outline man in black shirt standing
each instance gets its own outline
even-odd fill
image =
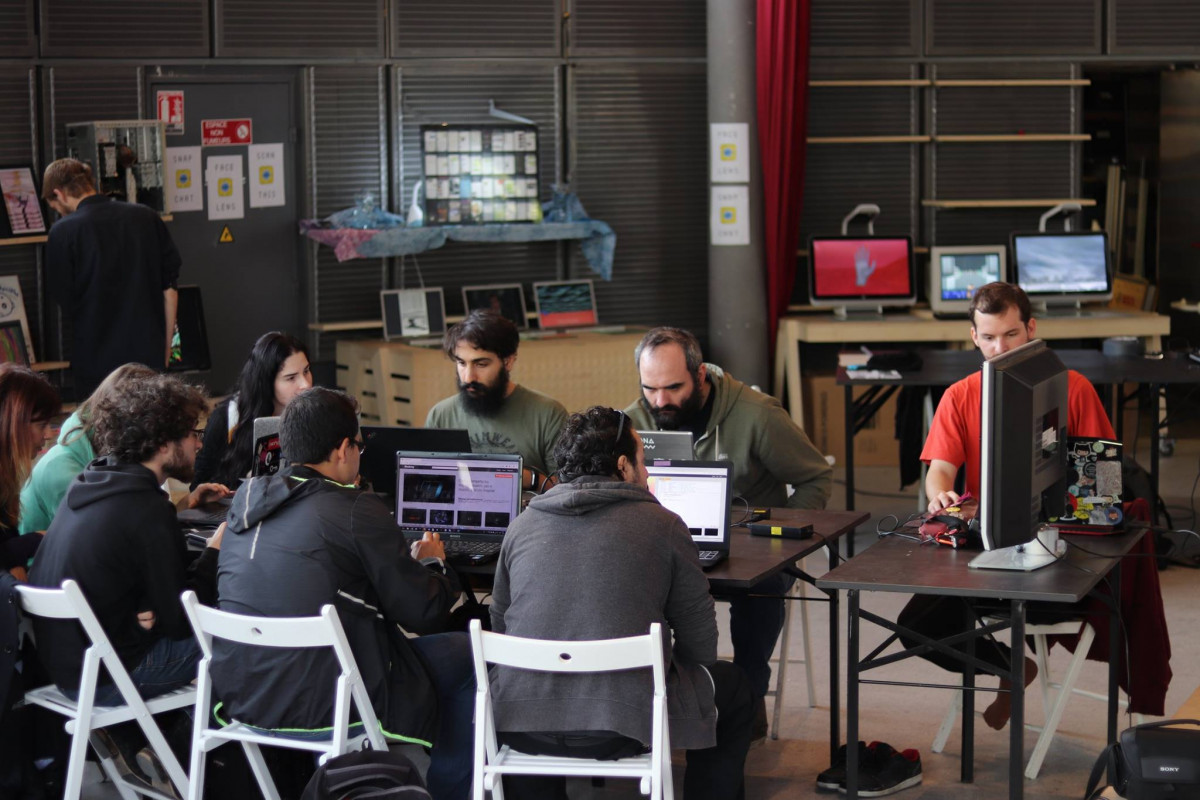
[[[175,323],[177,300],[176,286],[181,264],[180,256],[160,216],[148,207],[114,200],[97,193],[90,166],[74,159],[59,159],[48,166],[43,177],[43,197],[63,218],[50,229],[47,247],[46,289],[71,321],[73,336],[71,359],[77,397],[86,397],[108,373],[124,363],[137,362],[156,368],[164,368]]]

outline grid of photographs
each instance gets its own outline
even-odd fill
[[[8,226],[0,235],[21,236],[43,233],[47,230],[32,169],[26,166],[0,167],[0,192],[3,196]]]
[[[507,124],[503,125],[426,125],[421,127],[425,223],[430,225],[541,222],[538,173],[537,128],[532,125]]]

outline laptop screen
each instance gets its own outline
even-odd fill
[[[535,282],[533,287],[539,326],[543,330],[597,325],[598,318],[593,284],[591,280],[573,280],[575,281]]]
[[[384,338],[389,341],[406,337],[416,337],[443,334],[446,329],[443,292],[440,287],[405,290],[384,290],[380,292],[383,320]]]
[[[437,532],[444,538],[496,539],[502,536],[520,508],[522,463],[519,455],[491,454],[447,454],[400,452],[397,456],[396,522],[404,533],[418,536],[425,531]]]
[[[728,462],[680,461],[660,461],[647,464],[649,489],[663,506],[680,516],[690,531],[693,539],[701,550],[729,549],[729,523],[732,477],[732,464]]]

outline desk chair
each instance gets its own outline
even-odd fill
[[[45,708],[67,718],[65,729],[72,736],[63,798],[80,797],[87,745],[89,741],[100,758],[101,767],[124,800],[133,800],[138,794],[170,800],[168,795],[125,780],[118,772],[105,748],[98,747],[93,732],[120,723],[136,720],[179,793],[185,796],[189,790],[188,779],[153,718],[157,714],[186,707],[194,702],[196,691],[190,686],[147,700],[141,697],[78,585],[74,580],[66,580],[59,589],[36,588],[25,585],[17,586],[23,613],[27,615],[60,620],[75,620],[80,624],[90,644],[85,652],[77,701],[73,701],[52,684],[26,692],[25,702]],[[96,706],[95,697],[101,665],[106,668],[125,704],[115,706]]]
[[[281,800],[258,745],[288,748],[318,753],[322,764],[330,758],[356,749],[365,738],[373,749],[386,750],[387,745],[336,611],[332,605],[323,606],[320,616],[299,618],[258,617],[234,614],[202,606],[191,590],[182,594],[183,605],[204,653],[199,666],[191,760],[191,785],[187,800],[199,800],[203,796],[206,753],[229,741],[241,743],[261,791],[267,800]],[[314,648],[332,648],[341,670],[335,686],[336,697],[332,727],[324,738],[290,736],[234,721],[223,727],[214,729],[207,727],[212,708],[212,682],[210,674],[214,638],[247,645],[293,649]],[[351,703],[359,715],[361,732],[352,735],[349,718]]]
[[[1038,679],[1043,701],[1045,720],[1043,726],[1026,725],[1026,727],[1040,732],[1025,769],[1025,776],[1031,780],[1036,779],[1071,695],[1075,694],[1106,702],[1107,696],[1082,689],[1075,686],[1086,656],[1095,637],[1095,629],[1085,620],[1067,620],[1062,622],[1041,624],[1025,624],[1025,633],[1033,638],[1033,654],[1038,667]],[[1048,659],[1049,645],[1047,636],[1079,634],[1079,638],[1062,681],[1055,681],[1050,675]],[[962,706],[962,691],[956,691],[931,747],[933,753],[942,751]],[[1127,701],[1123,699],[1119,701],[1122,708],[1128,706]],[[1136,722],[1140,724],[1142,715],[1138,714]]]
[[[559,641],[527,639],[482,631],[479,620],[471,620],[470,633],[477,686],[474,734],[474,800],[483,800],[489,790],[496,800],[503,800],[502,775],[520,775],[624,777],[640,779],[640,792],[654,800],[673,798],[661,625],[653,622],[647,635],[599,641]],[[487,663],[529,670],[560,673],[586,673],[648,668],[653,671],[652,738],[650,753],[612,761],[541,755],[530,755],[511,750],[507,744],[498,748]]]

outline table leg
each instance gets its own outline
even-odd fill
[[[1150,447],[1150,472],[1151,494],[1150,502],[1151,506],[1151,524],[1158,525],[1159,471],[1160,426],[1161,418],[1159,414],[1159,400],[1162,387],[1157,384],[1151,384],[1150,389],[1153,400],[1153,420],[1151,424]]]
[[[840,742],[840,645],[839,594],[838,590],[831,590],[829,594],[829,641],[830,677],[830,763],[832,763]],[[837,565],[837,552],[836,545],[830,545],[827,549],[829,560],[829,570],[832,571]]]
[[[847,510],[855,510],[854,448],[855,420],[853,397],[853,385],[847,384],[844,388],[844,459],[846,475],[845,479],[846,495],[845,501]]]
[[[964,663],[963,684],[962,713],[961,727],[962,731],[960,779],[964,783],[972,783],[974,768],[974,743],[976,684],[976,669],[971,660]],[[973,630],[976,624],[975,617],[969,601],[964,600],[962,605],[964,618],[964,630]],[[971,637],[965,641],[965,651],[968,659],[974,659],[976,652],[976,637]]]
[[[1011,716],[1009,721],[1010,737],[1009,778],[1009,800],[1022,800],[1024,783],[1024,716],[1025,602],[1021,600],[1012,600],[1010,676],[1011,676]]]
[[[800,344],[792,320],[784,318],[780,320],[777,337],[777,355],[780,351],[784,352],[783,367],[787,388],[788,408],[794,423],[799,427],[804,428],[804,413],[801,380]],[[777,366],[779,361],[777,356]]]
[[[847,732],[847,800],[857,800],[859,763],[857,743],[859,736],[859,618],[860,592],[856,590],[847,590],[849,629],[848,633]]]
[[[1120,612],[1121,602],[1122,560],[1118,560],[1116,564],[1110,572],[1110,579],[1112,602],[1109,612],[1109,651],[1107,729],[1107,740],[1110,744],[1117,742],[1117,729],[1119,690],[1118,681],[1119,665],[1124,639],[1124,631],[1121,626]],[[1116,776],[1109,774],[1109,784],[1114,782]],[[1153,536],[1149,531],[1146,535]]]

